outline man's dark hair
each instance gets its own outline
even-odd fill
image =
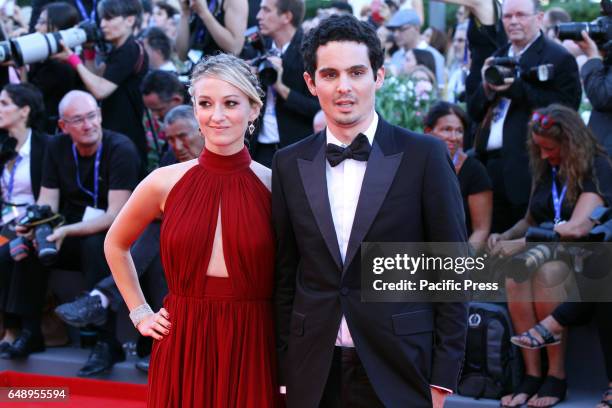
[[[50,31],[62,30],[70,28],[76,25],[79,21],[79,15],[77,9],[70,4],[62,2],[55,2],[45,5],[41,11],[47,11],[47,29]]]
[[[164,1],[159,1],[155,6],[165,11],[168,17],[169,18],[175,17],[173,16],[177,14],[178,14],[178,10],[176,8]]]
[[[24,83],[22,84],[8,84],[3,89],[9,96],[13,103],[20,108],[27,106],[31,109],[30,110],[26,123],[27,126],[37,130],[43,130],[46,118],[45,108],[41,91],[33,85],[28,83]]]
[[[563,9],[559,7],[554,7],[547,10],[547,14],[548,14],[551,25],[553,26],[559,23],[566,23],[571,21],[571,17],[569,13]]]
[[[153,93],[157,94],[160,99],[165,102],[171,100],[174,95],[179,95],[185,100],[185,88],[174,73],[168,71],[158,70],[152,70],[146,74],[142,82],[141,89],[143,95],[148,95]]]
[[[117,17],[124,17],[135,16],[137,21],[140,19],[143,11],[141,3],[139,0],[102,0],[98,5],[97,10],[100,18],[107,19],[111,19]]]
[[[150,48],[159,51],[165,60],[169,60],[171,56],[172,46],[170,38],[166,35],[164,31],[158,27],[150,27],[143,32],[143,37],[147,42]]]
[[[328,4],[330,5],[325,8],[335,8],[339,10],[352,15],[353,13],[353,7],[348,3],[344,1],[339,0],[335,0]]]
[[[384,55],[381,43],[373,26],[368,23],[360,21],[354,17],[349,15],[334,15],[325,19],[316,27],[307,33],[303,40],[301,48],[306,72],[314,79],[317,66],[317,51],[319,47],[331,42],[354,42],[366,45],[371,66],[375,79],[377,70],[382,67],[384,60]]]
[[[303,0],[278,0],[276,5],[277,9],[277,14],[282,14],[288,12],[292,12],[292,18],[291,23],[294,27],[299,28],[303,20],[305,11],[305,6]]]

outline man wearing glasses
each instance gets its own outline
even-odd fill
[[[468,104],[471,117],[480,124],[474,143],[477,153],[486,166],[494,188],[494,202],[492,232],[504,232],[525,215],[531,187],[531,179],[526,148],[527,124],[534,109],[547,106],[553,103],[560,103],[578,109],[581,97],[581,88],[577,65],[573,56],[559,44],[547,38],[541,31],[543,16],[538,0],[505,0],[502,5],[502,21],[509,43],[495,52],[492,57],[485,61],[481,74],[481,82]],[[505,78],[500,86],[485,81],[485,72],[493,63],[493,57],[510,57],[519,60],[519,69],[512,68],[512,77]],[[550,64],[554,67],[547,77],[538,74],[538,69]]]
[[[66,218],[65,224],[57,228],[47,239],[55,243],[59,250],[58,259],[53,266],[61,269],[81,271],[85,278],[87,289],[92,289],[97,282],[110,274],[103,252],[103,245],[106,232],[138,183],[140,164],[139,155],[132,141],[124,135],[101,129],[102,116],[95,99],[91,94],[81,91],[72,91],[64,96],[59,105],[59,126],[64,133],[50,138],[44,162],[42,185],[37,205],[48,205]],[[100,327],[97,342],[85,366],[78,372],[78,376],[93,376],[111,368],[114,363],[125,358],[121,345],[115,338],[115,320],[109,318],[104,326]],[[47,270],[37,270],[27,271],[33,279],[46,279]]]

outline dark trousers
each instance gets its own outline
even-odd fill
[[[254,160],[259,163],[271,169],[272,159],[275,153],[279,148],[279,143],[269,144],[263,144],[255,141],[256,145],[254,151]]]
[[[503,160],[499,153],[493,153],[485,156],[484,162],[493,186],[493,212],[491,233],[502,233],[516,224],[519,220],[525,216],[527,209],[527,202],[519,204],[511,202],[507,194],[504,176]]]
[[[374,390],[358,355],[354,348],[339,347],[335,347],[330,371],[320,404],[320,408],[371,408],[384,407]]]
[[[566,327],[585,324],[593,318],[597,326],[601,345],[604,357],[608,381],[612,383],[612,302],[591,303],[565,302],[557,307],[553,312],[552,315],[562,326]]]

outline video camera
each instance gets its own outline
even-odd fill
[[[266,46],[262,35],[257,26],[253,26],[245,31],[245,36],[246,44],[250,45],[253,49],[257,52],[258,56],[250,62],[252,66],[257,67],[257,72],[261,85],[264,90],[269,86],[272,86],[278,80],[278,72],[272,63],[267,58],[271,56],[278,56],[266,50]]]
[[[487,83],[498,86],[505,84],[505,78],[524,78],[529,81],[534,81],[545,82],[552,79],[554,75],[554,66],[551,64],[544,64],[527,69],[521,67],[519,59],[514,57],[496,57],[486,69],[484,73],[484,78]]]
[[[57,258],[58,251],[54,242],[47,241],[47,237],[53,233],[53,229],[63,224],[65,220],[63,216],[59,214],[55,214],[48,205],[40,206],[35,204],[27,207],[26,214],[16,222],[18,226],[34,229],[34,236],[37,242],[37,249],[36,254],[42,264],[48,266],[53,264]],[[18,262],[28,256],[32,247],[31,242],[21,236],[10,241],[10,253],[12,258]]]
[[[605,51],[609,54],[612,53],[612,0],[601,0],[600,6],[601,8],[601,16],[591,22],[571,22],[558,24],[555,28],[555,32],[560,40],[568,40],[583,41],[581,32],[585,31],[589,36],[597,45],[599,49]],[[611,58],[607,57],[608,63],[612,62]]]
[[[93,42],[98,44],[103,42],[103,35],[94,22],[85,21],[73,28],[45,34],[37,33],[30,34],[0,42],[0,62],[4,62],[12,60],[19,66],[38,62],[46,60],[48,57],[61,51],[62,47],[59,41],[63,41],[66,47],[73,48],[82,44]]]

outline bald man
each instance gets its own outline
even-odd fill
[[[79,271],[84,274],[87,288],[91,290],[95,284],[110,273],[104,257],[103,245],[106,232],[138,183],[140,160],[135,146],[127,136],[101,129],[102,117],[96,101],[91,94],[81,91],[72,91],[64,96],[59,105],[59,127],[65,133],[49,139],[43,166],[42,186],[37,204],[48,205],[66,218],[65,224],[56,228],[47,240],[55,243],[59,251],[57,261],[52,267]],[[97,342],[85,366],[78,372],[78,376],[92,376],[110,369],[115,362],[125,359],[123,351],[114,334],[114,319],[109,319],[100,329]],[[24,274],[30,280],[45,282],[47,269],[39,263],[30,262]],[[40,296],[44,299],[44,290]]]

